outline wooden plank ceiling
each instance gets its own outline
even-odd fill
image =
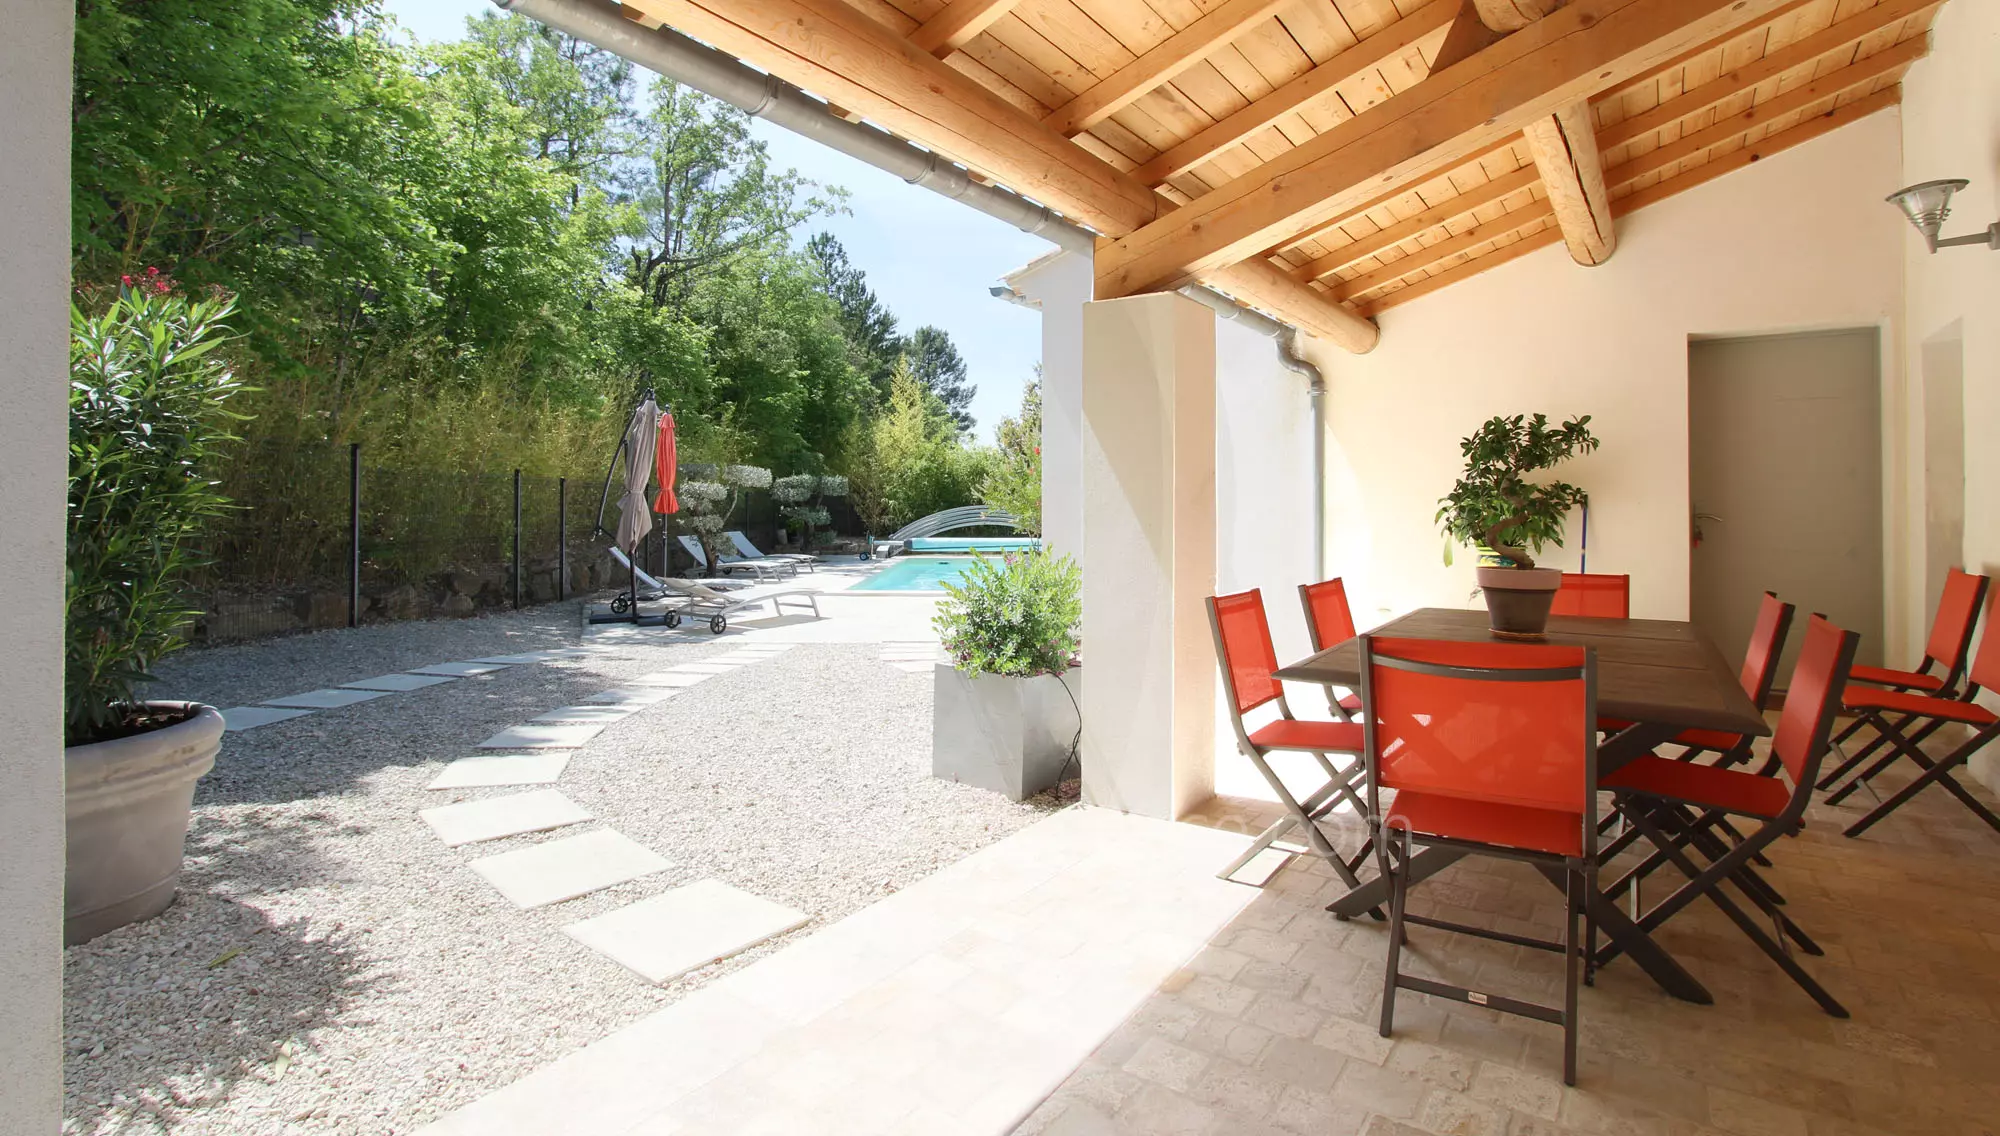
[[[652,27],[665,23],[792,82],[857,116],[963,163],[975,175],[1051,205],[1100,232],[1097,291],[1101,299],[1200,280],[1354,351],[1374,346],[1373,315],[1560,240],[1582,266],[1615,256],[1615,219],[1897,102],[1902,72],[1925,53],[1935,0],[1336,0],[622,0],[626,14]]]

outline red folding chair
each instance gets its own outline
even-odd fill
[[[1575,1084],[1579,970],[1583,954],[1578,922],[1595,881],[1597,824],[1595,697],[1595,661],[1591,650],[1573,647],[1361,637],[1368,805],[1380,869],[1390,881],[1390,935],[1380,1033],[1390,1037],[1398,990],[1407,989],[1562,1025],[1565,1034],[1564,1083]],[[1410,914],[1406,910],[1413,846],[1420,844],[1523,861],[1561,873],[1567,898],[1564,935],[1558,943]],[[1568,964],[1565,1002],[1560,1009],[1401,973],[1400,956],[1407,923],[1563,953]],[[1385,807],[1382,792],[1396,794]]]
[[[1961,696],[1953,699],[1896,690],[1851,686],[1844,692],[1843,705],[1862,722],[1874,728],[1890,752],[1827,799],[1829,804],[1837,804],[1901,757],[1908,757],[1921,768],[1919,776],[1845,830],[1848,837],[1858,836],[1933,783],[1942,786],[1996,831],[2000,831],[2000,819],[1950,775],[2000,731],[2000,717],[1974,701],[1981,689],[2000,689],[2000,599],[1988,609],[1984,633]],[[1921,750],[1918,743],[1948,723],[1972,727],[1972,735],[1943,758],[1933,758]],[[1914,735],[1905,732],[1916,721],[1927,721]],[[1892,712],[1900,716],[1896,723],[1887,718]]]
[[[1850,681],[1897,689],[1921,691],[1939,697],[1957,696],[1981,603],[1988,587],[1988,578],[1952,568],[1948,573],[1926,646],[1924,658],[1915,672],[1875,667],[1854,667]],[[1830,789],[1886,745],[1886,735],[1879,735],[1820,779],[1818,789]],[[1837,750],[1867,723],[1858,717],[1832,740]],[[1935,719],[1910,740],[1918,745],[1944,724]],[[1916,723],[1906,714],[1895,723],[1898,733]],[[1893,755],[1881,763],[1878,768],[1893,762]]]
[[[1568,573],[1564,572],[1551,607],[1551,615],[1580,616],[1623,619],[1629,617],[1629,575]]]
[[[1300,585],[1298,590],[1314,652],[1321,652],[1346,642],[1354,637],[1356,631],[1342,578],[1334,578],[1319,583]],[[1361,707],[1359,695],[1351,691],[1342,694],[1330,685],[1326,690],[1330,710],[1344,720],[1351,721]]]
[[[1819,764],[1829,746],[1829,736],[1859,637],[1815,615],[1809,622],[1772,748],[1790,782],[1734,769],[1642,755],[1604,778],[1604,787],[1613,791],[1614,806],[1656,847],[1655,856],[1679,868],[1689,881],[1636,919],[1641,929],[1650,933],[1699,898],[1707,897],[1832,1016],[1847,1017],[1847,1011],[1796,962],[1788,951],[1721,888],[1731,883],[1808,954],[1824,953],[1771,905],[1763,887],[1750,876],[1750,862],[1778,839],[1800,828]],[[1696,825],[1726,815],[1763,823],[1732,846],[1699,840],[1684,818],[1689,807],[1699,812]],[[1593,957],[1600,967],[1615,958],[1620,949],[1615,944]],[[1709,858],[1705,868],[1688,855],[1691,849]],[[1609,890],[1615,895],[1622,888],[1622,880]]]
[[[1354,787],[1363,769],[1358,759],[1338,768],[1328,754],[1359,755],[1363,742],[1362,728],[1354,723],[1305,721],[1293,717],[1281,681],[1273,677],[1278,665],[1260,590],[1245,592],[1206,600],[1238,745],[1288,810],[1288,815],[1267,828],[1236,861],[1217,874],[1225,879],[1296,827],[1302,830],[1311,852],[1326,860],[1351,887],[1360,885],[1356,872],[1368,850],[1366,846],[1352,858],[1343,858],[1319,826],[1319,821],[1345,800],[1359,812],[1363,805]],[[1276,751],[1308,752],[1328,779],[1301,802],[1269,765],[1269,755]],[[1245,715],[1274,703],[1279,716],[1254,729],[1246,723]]]

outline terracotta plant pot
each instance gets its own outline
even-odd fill
[[[196,780],[214,765],[223,730],[223,716],[214,708],[196,703],[149,703],[152,707],[191,709],[193,715],[173,725],[122,738],[66,748],[67,848],[64,944],[83,943],[115,928],[159,914],[174,902]]]
[[[1489,612],[1489,629],[1500,638],[1533,640],[1544,638],[1548,618],[1562,575],[1560,569],[1496,567],[1482,566],[1476,569],[1477,580]]]

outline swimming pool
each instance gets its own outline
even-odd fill
[[[938,557],[905,555],[891,561],[875,574],[853,585],[851,590],[943,592],[943,583],[959,584],[965,571],[976,558],[969,556]]]
[[[938,553],[976,553],[1038,550],[1042,541],[1033,537],[967,538],[931,537],[927,538],[913,538],[908,542],[909,552]]]

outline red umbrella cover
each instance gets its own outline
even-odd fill
[[[656,452],[656,478],[659,490],[653,505],[654,512],[664,515],[670,515],[678,512],[679,506],[674,490],[676,471],[675,421],[670,412],[660,417],[658,441]]]

